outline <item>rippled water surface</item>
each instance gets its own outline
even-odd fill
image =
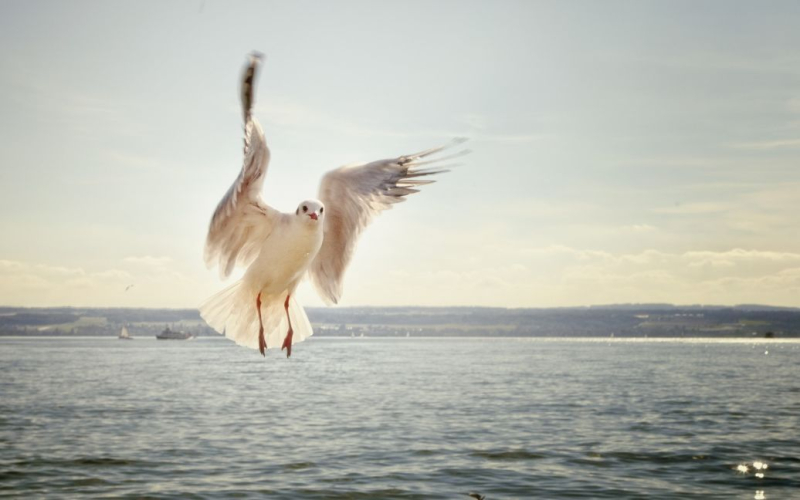
[[[28,497],[113,496],[179,498],[260,497],[279,498],[463,498],[475,491],[488,499],[521,498],[800,498],[800,343],[645,342],[508,339],[312,339],[296,346],[291,360],[271,351],[267,359],[222,339],[179,341],[95,339],[0,339],[0,496]],[[768,464],[767,470],[752,467],[758,461]]]

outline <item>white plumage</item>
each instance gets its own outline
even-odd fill
[[[243,278],[210,298],[200,308],[201,315],[209,325],[241,345],[258,349],[263,355],[266,349],[281,346],[291,355],[291,346],[312,335],[313,331],[304,311],[292,295],[307,272],[321,297],[328,303],[337,303],[342,294],[343,275],[353,255],[358,237],[376,214],[418,191],[419,186],[435,182],[425,176],[448,171],[441,161],[467,154],[466,149],[450,156],[427,160],[432,155],[464,140],[459,138],[448,145],[397,158],[338,168],[327,173],[320,182],[319,199],[303,201],[294,213],[283,213],[267,205],[260,196],[270,157],[263,130],[252,113],[254,80],[261,57],[254,53],[244,72],[242,83],[242,100],[245,125],[244,160],[241,171],[217,207],[212,217],[206,242],[205,259],[208,266],[218,265],[222,277],[227,277],[237,265],[248,267]]]

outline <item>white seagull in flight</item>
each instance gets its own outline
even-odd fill
[[[228,276],[236,265],[248,266],[243,278],[210,298],[200,308],[200,314],[211,327],[243,346],[257,348],[264,356],[266,349],[281,346],[290,357],[292,345],[313,334],[307,315],[292,295],[306,272],[326,303],[337,303],[342,294],[343,275],[352,257],[358,237],[375,215],[417,191],[419,186],[435,182],[423,177],[448,171],[438,162],[466,154],[467,150],[433,160],[428,157],[464,140],[458,138],[448,145],[397,158],[341,167],[327,173],[321,181],[318,198],[302,201],[294,213],[283,213],[266,204],[260,196],[270,157],[262,127],[252,114],[254,78],[261,59],[260,54],[252,54],[243,75],[241,94],[244,116],[244,161],[239,175],[218,205],[211,219],[205,247],[205,259],[209,268],[218,263],[223,278]]]

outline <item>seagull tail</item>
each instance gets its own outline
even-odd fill
[[[259,346],[259,322],[257,304],[258,291],[239,280],[211,297],[199,307],[201,317],[213,328],[240,345],[257,350]],[[287,291],[277,294],[261,296],[261,314],[267,349],[280,349],[287,335],[289,326],[284,308]],[[313,330],[305,312],[293,296],[289,301],[288,309],[293,331],[292,345],[296,344],[313,334]]]

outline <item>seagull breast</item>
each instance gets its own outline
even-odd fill
[[[257,259],[247,269],[244,279],[254,288],[267,293],[278,293],[297,284],[311,265],[323,242],[323,224],[309,224],[292,214],[282,214],[281,220],[274,228],[269,237],[265,240]]]

